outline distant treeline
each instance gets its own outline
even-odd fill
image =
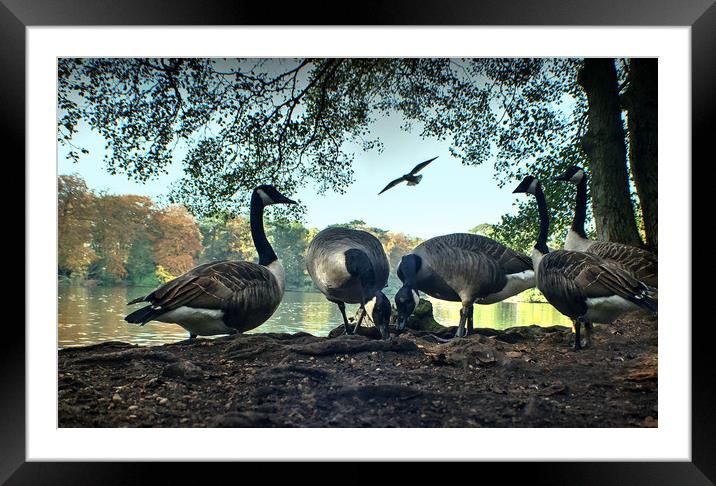
[[[62,282],[81,284],[91,281],[104,285],[140,285],[153,286],[175,277],[202,263],[225,259],[258,261],[250,234],[249,219],[245,216],[218,216],[196,219],[182,206],[159,207],[148,197],[133,195],[112,195],[91,191],[79,175],[59,176],[58,185],[59,245],[58,274]],[[311,290],[315,289],[306,271],[304,259],[307,245],[320,229],[306,227],[299,223],[276,221],[266,221],[266,232],[285,269],[287,288],[293,290]],[[401,258],[423,240],[404,234],[367,226],[363,221],[355,220],[348,223],[332,225],[356,228],[371,232],[382,242],[391,264],[391,273],[388,290],[391,294],[401,286],[394,272]],[[482,225],[475,230],[490,230],[486,225]]]

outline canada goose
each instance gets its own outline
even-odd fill
[[[402,176],[392,181],[384,188],[380,191],[378,195],[379,195],[397,185],[402,182],[407,182],[407,185],[412,186],[419,184],[422,179],[423,175],[417,175],[417,173],[438,157],[434,157],[415,166],[409,173]]]
[[[190,339],[200,335],[232,334],[253,329],[264,323],[274,312],[282,300],[285,285],[284,270],[266,237],[263,226],[263,213],[266,206],[276,204],[297,204],[270,185],[260,185],[253,190],[250,205],[250,222],[252,238],[259,256],[259,264],[243,261],[220,261],[203,264],[164,284],[145,296],[131,301],[128,305],[146,301],[150,304],[126,316],[125,321],[143,325],[152,320],[179,324],[190,332]]]
[[[562,313],[573,320],[575,335],[574,346],[575,350],[588,345],[591,335],[592,323],[609,323],[625,312],[640,309],[645,309],[653,312],[657,312],[657,303],[650,295],[651,290],[649,286],[635,278],[632,274],[619,265],[593,254],[574,250],[558,250],[550,252],[546,244],[549,230],[549,220],[546,201],[539,181],[532,176],[527,176],[513,192],[533,194],[536,198],[539,212],[540,226],[539,234],[532,253],[532,259],[537,281],[537,287],[549,302]],[[586,340],[582,342],[580,331],[582,322],[585,324]]]
[[[577,188],[573,222],[566,239],[564,248],[568,250],[584,251],[618,263],[633,273],[637,279],[652,287],[658,287],[658,263],[656,255],[646,250],[629,245],[613,242],[596,241],[588,239],[584,229],[587,206],[587,175],[583,168],[576,166],[572,166],[563,174],[554,179],[560,181],[566,181],[574,184]]]
[[[473,304],[493,304],[535,286],[534,272],[529,258],[492,239],[479,235],[459,233],[435,237],[420,244],[412,252],[401,259],[397,273],[403,285],[394,298],[398,312],[398,329],[402,330],[408,317],[412,314],[419,299],[419,290],[435,298],[463,303],[456,335],[458,337],[473,333]]]
[[[346,228],[327,228],[317,234],[308,247],[306,254],[306,265],[313,282],[328,300],[337,304],[343,317],[346,333],[351,334],[361,323],[367,313],[380,330],[384,339],[389,339],[388,323],[390,316],[390,304],[381,291],[387,284],[389,272],[389,263],[381,243],[376,237],[364,231]],[[360,315],[355,328],[351,331],[345,312],[345,303],[360,304]]]

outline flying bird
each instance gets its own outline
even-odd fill
[[[417,185],[421,180],[423,176],[416,174],[438,157],[434,157],[415,166],[409,173],[402,176],[392,181],[381,191],[380,191],[379,195],[395,186],[404,181],[410,186]]]

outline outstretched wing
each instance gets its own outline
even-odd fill
[[[404,180],[403,176],[392,181],[379,192],[378,195],[379,195],[404,181],[405,179]]]
[[[437,156],[433,158],[418,164],[411,170],[409,174],[412,175],[418,174],[417,173],[428,165],[437,158]]]

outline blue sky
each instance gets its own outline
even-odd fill
[[[346,222],[357,219],[363,220],[369,225],[424,238],[455,232],[463,232],[480,223],[497,223],[503,213],[514,212],[513,204],[516,200],[509,186],[499,190],[493,177],[494,172],[492,159],[476,167],[464,166],[449,154],[449,143],[437,140],[421,139],[418,126],[410,134],[400,130],[401,118],[397,115],[377,120],[371,129],[384,143],[384,151],[357,152],[354,162],[354,182],[343,195],[330,192],[318,196],[312,187],[306,187],[295,195],[306,205],[305,224],[321,229],[329,224]],[[60,175],[79,173],[93,190],[103,190],[115,194],[139,194],[158,199],[167,194],[169,184],[182,176],[180,151],[175,154],[175,161],[167,175],[144,183],[129,180],[125,175],[109,175],[102,161],[104,143],[99,135],[79,126],[81,131],[75,138],[75,143],[91,150],[77,164],[65,158],[67,148],[58,145],[58,169]],[[407,172],[416,164],[435,156],[440,157],[421,172],[424,176],[420,184],[412,187],[402,184],[379,196],[377,194],[389,181]]]

